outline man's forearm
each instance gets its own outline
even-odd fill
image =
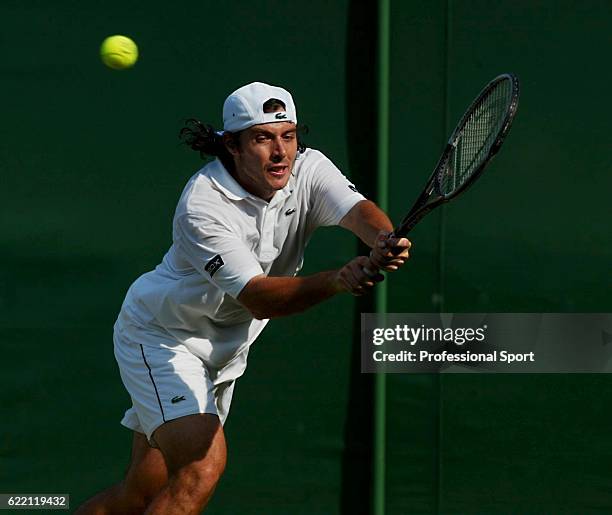
[[[301,312],[329,298],[344,290],[337,284],[337,271],[327,271],[301,277],[256,277],[246,287],[247,292],[241,293],[238,298],[253,314],[255,318],[261,319],[279,317]]]
[[[393,231],[393,226],[387,215],[374,203],[368,200],[358,202],[341,221],[340,225],[349,230],[359,237],[366,245],[373,247],[380,230],[389,231]]]

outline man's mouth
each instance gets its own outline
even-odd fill
[[[268,167],[268,172],[273,176],[278,178],[282,177],[288,172],[289,168],[287,165],[274,165]]]

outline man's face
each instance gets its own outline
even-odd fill
[[[296,125],[290,122],[277,122],[252,126],[239,134],[239,147],[227,146],[233,156],[236,170],[235,178],[247,191],[265,200],[270,200],[276,191],[285,187],[290,177],[297,152],[297,144]]]

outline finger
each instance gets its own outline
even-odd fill
[[[394,257],[393,259],[387,260],[386,260],[384,264],[387,265],[403,266],[405,263],[409,258],[408,256],[403,256],[401,257]]]
[[[405,265],[405,261],[392,261],[394,262],[387,263],[382,267],[381,268],[382,270],[387,271],[395,271]]]
[[[368,276],[373,276],[377,272],[381,264],[381,260],[374,249],[372,249],[367,260],[363,266],[364,270]]]
[[[392,232],[384,231],[380,231],[377,235],[375,241],[375,247],[383,248],[386,247],[386,243],[391,236],[392,236]]]
[[[342,280],[342,284],[343,284],[345,290],[349,293],[356,296],[362,295],[366,292],[365,291],[363,287],[357,284],[357,285],[352,284],[346,281]]]
[[[405,256],[407,257],[396,258],[385,261],[380,268],[381,269],[388,272],[391,271],[395,271],[404,266],[409,256]]]
[[[409,254],[401,254],[398,256],[385,256],[378,259],[372,259],[373,264],[378,268],[384,268],[391,265],[402,266],[409,258]]]
[[[412,245],[412,242],[406,238],[390,238],[385,242],[387,248],[395,250],[398,249],[410,249]]]
[[[371,258],[360,258],[358,261],[358,267],[360,267],[360,271],[367,277],[366,281],[374,283],[379,282],[385,278],[379,273],[379,267],[373,262]],[[363,277],[358,277],[359,282],[363,282]]]
[[[370,253],[369,259],[373,265],[377,268],[381,268],[389,263],[390,260],[398,258],[399,257],[389,250],[391,249],[373,248]],[[403,252],[405,249],[402,249]]]
[[[384,265],[388,264],[394,261],[406,261],[409,257],[409,253],[408,249],[404,249],[401,253],[395,254],[392,252],[384,253],[386,254],[375,253],[371,256],[371,260],[374,264],[379,265],[383,264]]]
[[[400,269],[403,265],[391,264],[389,265],[382,270],[389,272],[390,271],[396,271]]]
[[[387,242],[389,246],[398,247],[409,248],[412,246],[412,242],[408,239],[404,237],[392,237],[387,240]]]
[[[394,259],[408,259],[409,255],[409,249],[398,249],[403,251],[396,253],[393,252],[391,253]]]
[[[364,288],[358,285],[356,286],[350,284],[344,281],[342,281],[343,286],[345,290],[346,291],[352,295],[358,296],[359,295],[363,295],[365,292]]]
[[[347,267],[347,278],[351,284],[355,287],[359,286],[368,289],[374,286],[374,281],[377,276],[376,269],[372,270],[369,259],[361,256],[360,258],[350,263]],[[363,269],[367,267],[373,272],[372,276],[368,275]]]
[[[373,275],[366,275],[364,270],[364,277],[360,280],[360,284],[362,284],[369,288],[375,286],[375,284],[384,280],[384,276],[380,272],[379,269],[369,270]]]
[[[412,243],[409,239],[405,238],[399,238],[395,244],[394,243],[395,246],[404,247],[408,249],[410,249],[412,245]]]
[[[354,274],[345,268],[341,274],[341,278],[347,290],[352,293],[357,290],[363,289],[358,280],[355,278]]]
[[[374,286],[375,282],[374,281],[377,276],[381,275],[376,272],[373,273],[373,275],[368,275],[363,268],[360,266],[353,270],[353,277],[355,282],[360,286],[368,289]]]

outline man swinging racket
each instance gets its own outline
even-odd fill
[[[205,508],[227,463],[223,425],[229,412],[235,381],[245,372],[248,350],[270,319],[301,312],[339,293],[364,294],[384,278],[373,270],[395,271],[407,261],[410,241],[393,237],[391,220],[372,202],[365,199],[322,152],[304,147],[299,140],[296,111],[292,96],[285,89],[254,82],[234,91],[223,104],[223,132],[192,119],[181,135],[194,150],[217,158],[191,177],[180,198],[173,221],[173,244],[156,269],[141,276],[129,289],[114,328],[115,353],[123,382],[133,401],[121,423],[134,432],[131,462],[124,480],[91,498],[76,512],[80,514],[196,514]],[[339,225],[351,231],[373,249],[369,257],[358,256],[339,269],[298,277],[306,244],[316,227]]]

